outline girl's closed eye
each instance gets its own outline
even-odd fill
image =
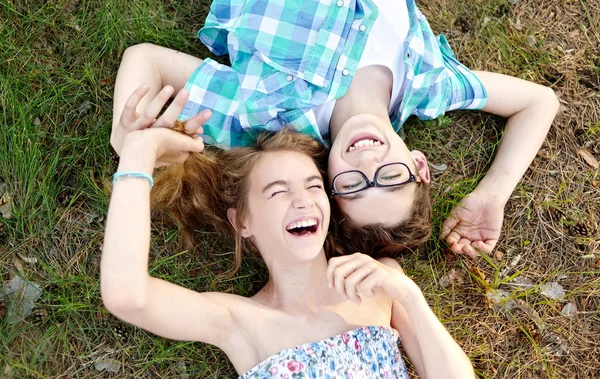
[[[287,190],[280,189],[282,190],[276,190],[271,193],[270,198],[271,198],[279,194],[287,192]]]

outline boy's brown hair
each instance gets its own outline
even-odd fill
[[[358,226],[343,214],[335,201],[332,201],[332,223],[337,245],[347,254],[358,252],[364,253],[374,258],[389,257],[396,258],[404,252],[414,249],[425,243],[430,237],[432,229],[431,221],[432,209],[428,183],[416,182],[417,187],[410,217],[403,222],[392,227],[388,227],[381,225]]]

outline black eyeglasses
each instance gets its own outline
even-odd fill
[[[412,173],[407,165],[400,162],[381,165],[374,174],[374,180],[370,181],[365,174],[358,170],[354,170],[343,172],[335,176],[332,182],[332,196],[353,194],[367,189],[371,187],[395,187],[418,181],[416,176]]]

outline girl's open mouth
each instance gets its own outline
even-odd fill
[[[308,219],[306,220],[302,220],[293,222],[288,225],[285,229],[291,234],[298,236],[303,236],[309,234],[314,234],[318,230],[319,224],[318,219]]]

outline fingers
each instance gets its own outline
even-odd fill
[[[372,296],[372,291],[368,288],[361,288],[360,284],[361,285],[364,279],[368,277],[373,271],[373,266],[365,266],[356,270],[345,279],[344,287],[344,292],[348,298],[358,304],[360,304],[361,300],[361,296]],[[358,291],[360,287],[363,291]]]
[[[356,260],[352,260],[338,267],[335,271],[333,275],[333,286],[339,293],[346,294],[345,286],[346,278],[359,268],[360,263]]]
[[[475,244],[476,248],[480,250],[487,255],[491,254],[498,240],[496,239],[492,239],[494,240],[480,241],[475,242]]]
[[[137,88],[133,93],[127,100],[124,107],[121,117],[122,122],[126,125],[128,125],[134,122],[136,118],[136,109],[138,105],[141,100],[148,92],[150,88],[147,84],[143,84],[143,85]]]
[[[154,123],[151,127],[168,127],[172,126],[177,119],[182,110],[187,102],[189,98],[189,92],[185,89],[181,89],[170,104],[165,111]]]
[[[174,90],[172,86],[165,86],[148,105],[143,113],[140,117],[139,122],[143,125],[149,126],[153,124],[154,121],[157,117],[173,93]]]
[[[357,258],[355,253],[354,255],[349,255],[338,257],[333,258],[329,260],[328,265],[327,271],[326,275],[329,286],[329,288],[333,288],[335,280],[334,279],[334,274],[337,268],[347,262]]]
[[[440,234],[440,238],[443,239],[451,232],[458,223],[459,221],[458,219],[452,216],[449,217],[443,221],[442,225],[442,229]]]
[[[450,246],[452,246],[456,244],[460,241],[461,237],[461,232],[460,228],[456,228],[451,231],[446,239],[447,244]]]
[[[202,134],[204,131],[197,132],[196,130],[200,128],[212,117],[212,113],[210,110],[206,109],[186,121],[185,123],[186,133],[193,133],[194,131],[198,134]]]

